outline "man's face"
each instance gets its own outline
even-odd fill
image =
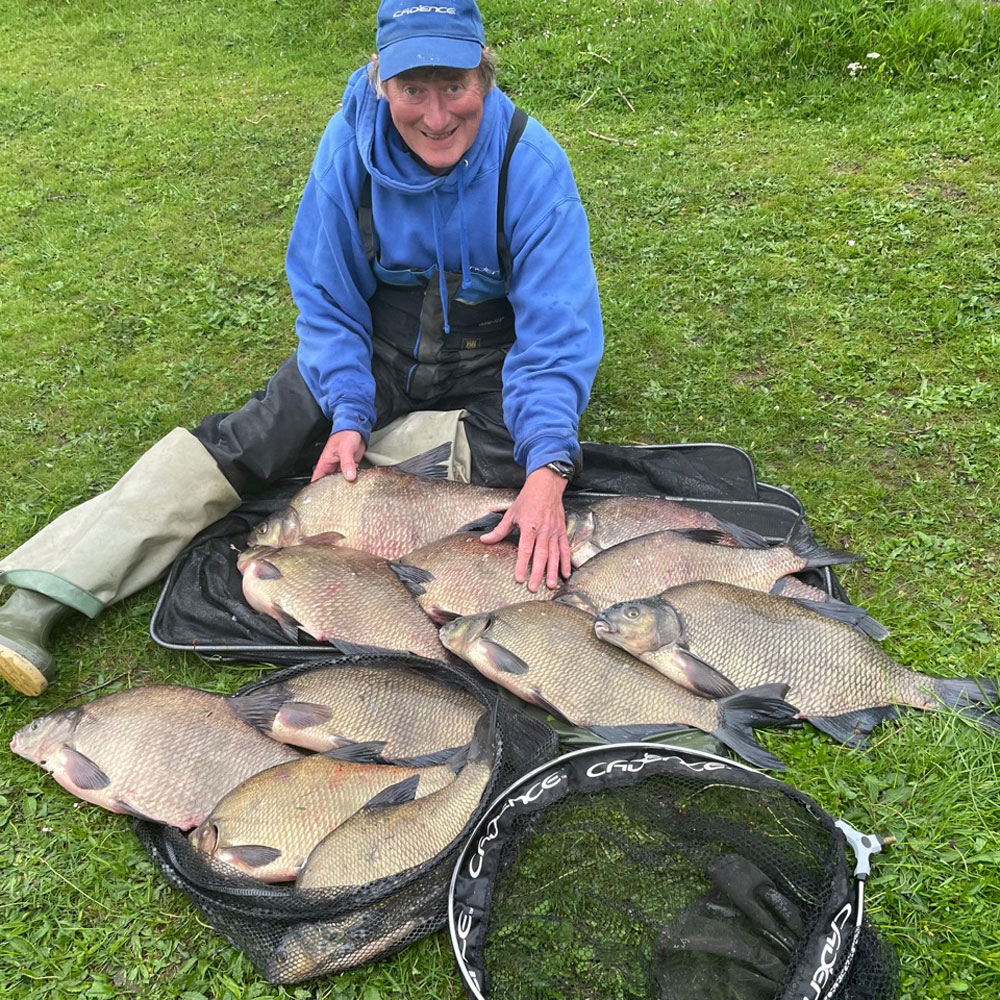
[[[439,173],[455,165],[474,142],[483,114],[483,97],[478,71],[466,69],[446,78],[421,79],[419,75],[404,73],[385,81],[384,88],[394,125],[408,147],[432,173]]]

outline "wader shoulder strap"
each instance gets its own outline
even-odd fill
[[[515,147],[523,132],[528,120],[528,114],[520,108],[515,108],[508,131],[498,182],[497,221],[497,252],[506,287],[509,291],[510,277],[512,270],[512,258],[507,240],[504,234],[504,217],[509,164]],[[373,220],[372,203],[372,176],[366,172],[360,195],[358,218],[359,229],[367,259],[371,262],[375,259],[378,249]]]
[[[504,224],[506,193],[509,165],[514,149],[524,130],[528,120],[528,114],[521,108],[515,108],[509,127],[498,183],[497,228],[497,246],[498,258],[504,278],[505,289],[509,292],[512,269],[512,257],[507,239],[504,233]]]
[[[371,174],[366,171],[360,195],[358,214],[358,221],[359,229],[367,259],[371,263],[375,260],[378,248],[374,228],[372,206],[372,185]]]

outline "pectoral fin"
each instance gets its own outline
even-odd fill
[[[480,639],[481,650],[495,668],[507,673],[518,674],[525,674],[530,670],[527,663],[504,647],[489,639]]]
[[[290,729],[306,729],[329,721],[332,715],[332,710],[326,705],[297,701],[292,701],[284,703],[276,714],[275,721]]]
[[[272,863],[281,856],[282,851],[272,847],[261,845],[239,845],[226,848],[222,860],[231,860],[249,868],[257,868],[264,867]]]
[[[667,668],[660,671],[672,680],[700,696],[708,698],[724,697],[735,693],[739,689],[719,671],[708,663],[686,649],[677,647],[672,652]]]
[[[87,756],[65,745],[62,751],[62,758],[67,776],[77,788],[84,790],[98,790],[108,787],[111,782],[107,774]]]

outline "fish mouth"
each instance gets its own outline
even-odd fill
[[[594,628],[595,632],[612,634],[617,632],[617,628],[602,614],[596,617],[594,623]]]

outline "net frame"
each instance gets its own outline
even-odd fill
[[[492,800],[461,849],[453,871],[448,896],[448,925],[452,946],[466,993],[473,1000],[490,1000],[490,978],[484,955],[496,878],[513,861],[506,841],[523,817],[535,815],[569,796],[637,783],[651,776],[701,775],[707,781],[741,781],[751,788],[776,790],[800,807],[829,838],[829,848],[837,863],[822,917],[801,945],[775,1000],[825,1000],[896,996],[898,968],[895,952],[865,924],[865,889],[871,855],[881,850],[882,842],[877,836],[859,833],[843,820],[835,820],[809,797],[781,781],[746,764],[707,752],[671,744],[638,741],[588,746],[557,756],[520,777]],[[881,982],[869,993],[850,987],[858,954],[863,952],[870,961],[884,963]],[[853,873],[849,873],[845,848],[850,847],[857,859]]]

